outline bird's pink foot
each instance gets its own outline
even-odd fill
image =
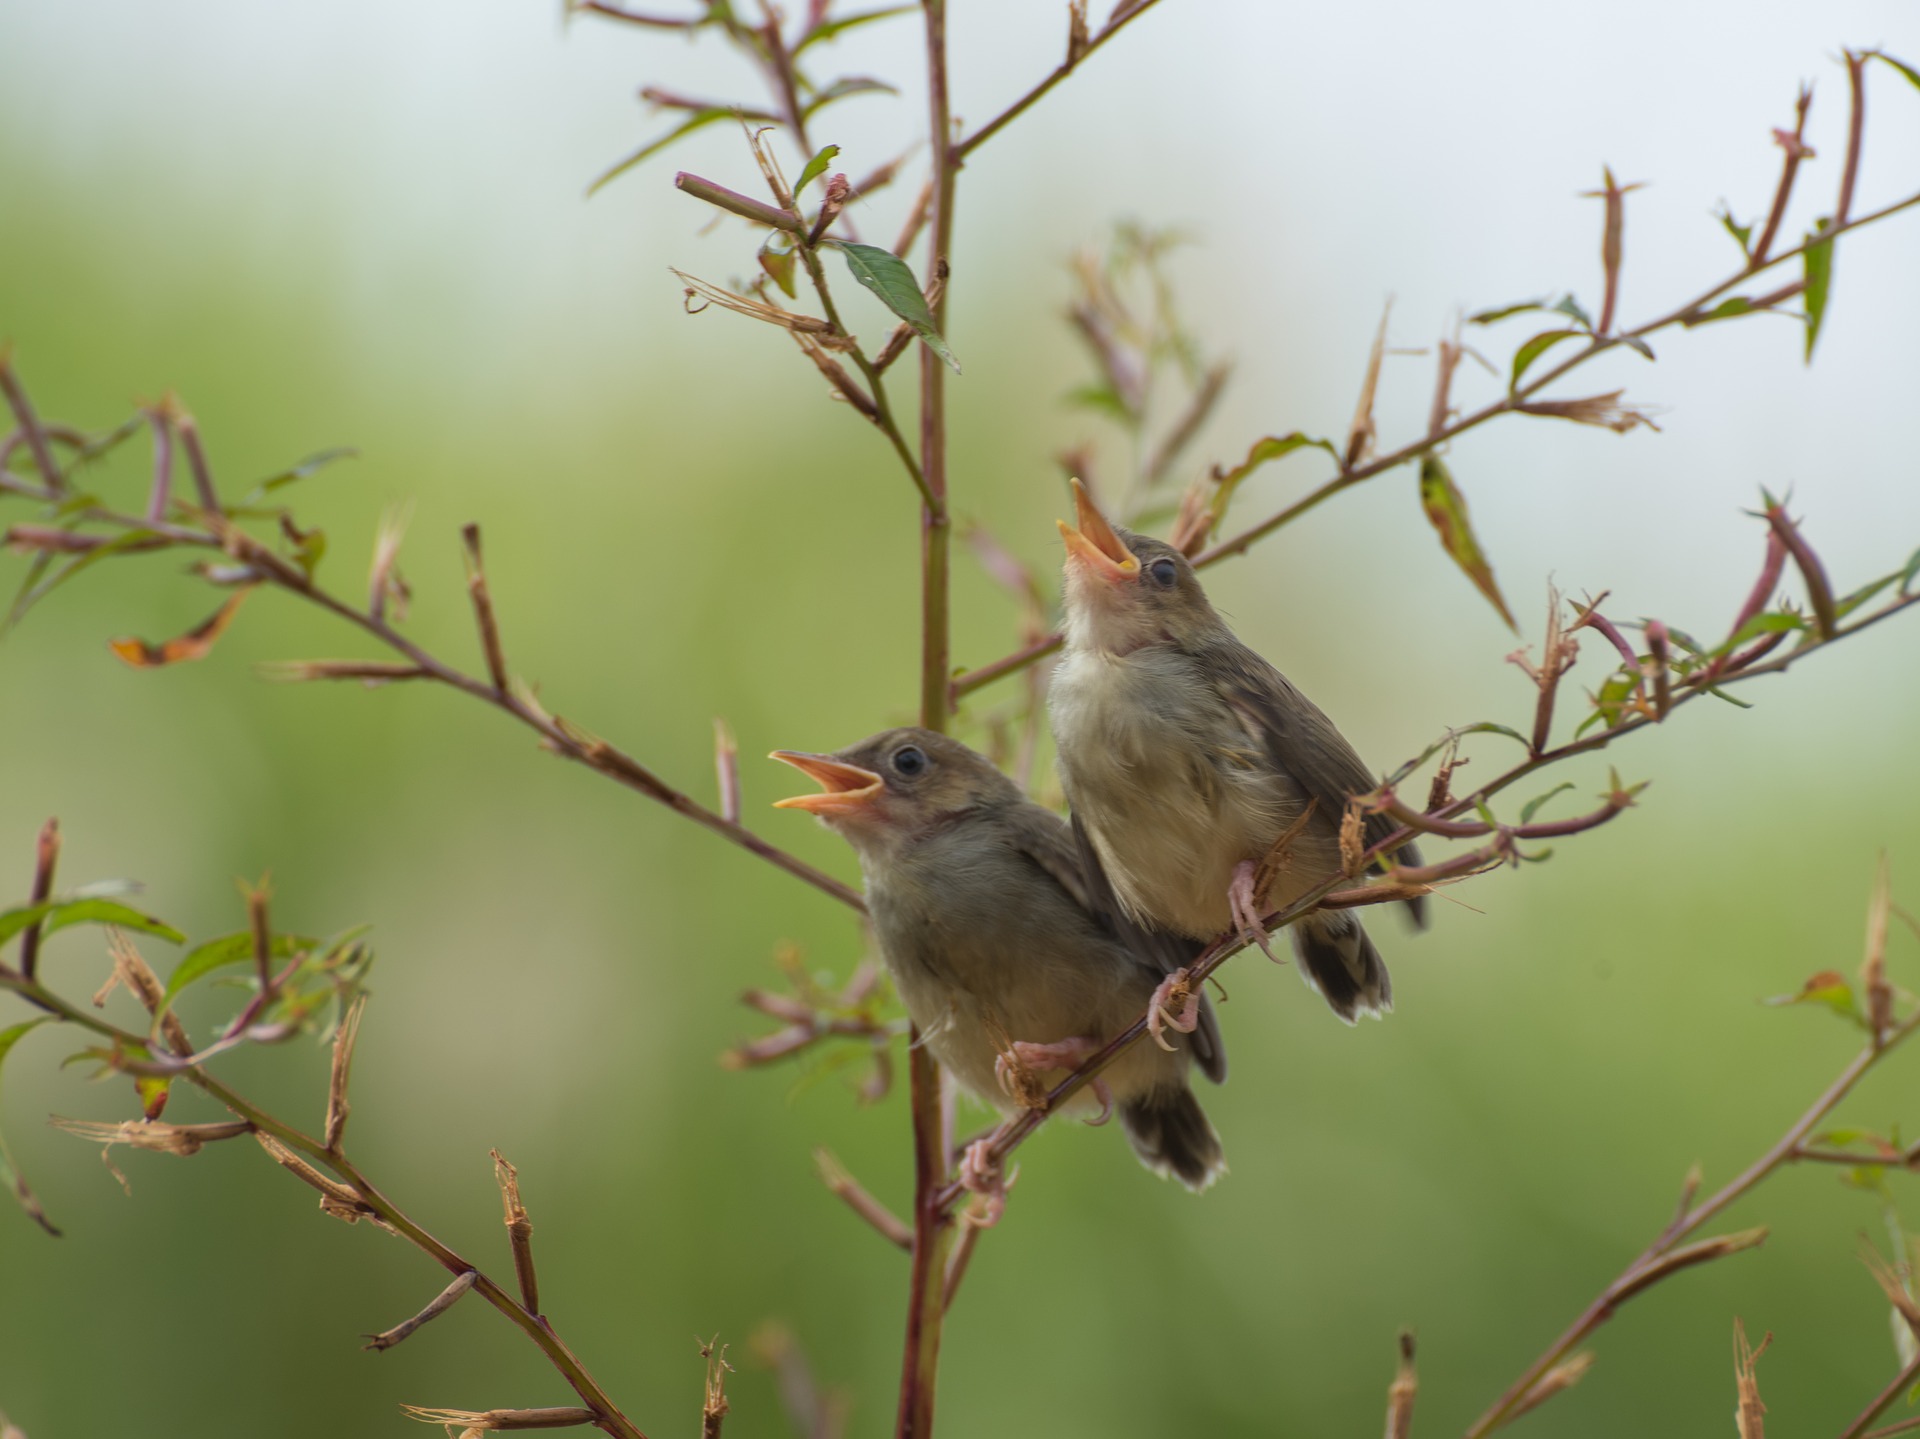
[[[1025,1108],[1036,1108],[1045,1100],[1035,1076],[1049,1070],[1071,1070],[1104,1047],[1096,1041],[1081,1036],[1053,1043],[1015,1041],[996,1058],[996,1076],[1003,1089]],[[1096,1126],[1106,1123],[1111,1116],[1112,1104],[1110,1091],[1102,1080],[1095,1077],[1090,1086],[1102,1105],[1099,1115],[1087,1122]]]
[[[1166,1052],[1175,1052],[1176,1046],[1166,1040],[1162,1031],[1169,1026],[1179,1033],[1193,1033],[1199,1022],[1200,993],[1192,987],[1189,972],[1183,967],[1163,981],[1151,997],[1148,1010],[1148,1030],[1153,1042]]]
[[[997,1224],[1005,1209],[1010,1182],[999,1159],[993,1154],[991,1136],[967,1145],[959,1169],[959,1182],[964,1189],[982,1197],[982,1205],[969,1210],[970,1221],[982,1227],[991,1227]]]
[[[1284,962],[1271,950],[1256,892],[1255,879],[1257,868],[1253,861],[1242,861],[1236,866],[1229,890],[1229,903],[1232,920],[1242,938],[1253,941],[1269,959],[1277,963]]]

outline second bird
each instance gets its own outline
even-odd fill
[[[884,732],[832,755],[777,751],[773,755],[814,778],[822,792],[781,800],[778,806],[808,810],[848,839],[859,855],[875,934],[907,1010],[934,1056],[976,1097],[1012,1109],[1017,1070],[1043,1091],[1140,1017],[1149,1000],[1194,950],[1146,936],[1099,903],[1071,832],[1061,817],[1031,801],[985,758],[952,739],[919,728]],[[1216,1083],[1225,1077],[1224,1055],[1211,1007],[1193,994],[1185,1008],[1189,1040],[1136,1045],[1116,1060],[1091,1087],[1117,1102],[1123,1130],[1144,1164],[1197,1190],[1205,1187],[1223,1167],[1219,1140],[1187,1083],[1190,1060]],[[972,1153],[964,1172],[993,1192]],[[1093,1097],[1084,1093],[1071,1102],[1079,1110]]]
[[[1264,941],[1254,886],[1257,867],[1289,829],[1300,827],[1271,899],[1282,907],[1341,869],[1339,831],[1349,798],[1374,789],[1374,777],[1332,722],[1274,667],[1241,642],[1210,604],[1187,557],[1162,541],[1112,528],[1075,481],[1078,527],[1060,524],[1066,544],[1065,652],[1052,681],[1049,702],[1062,782],[1076,823],[1124,912],[1143,925],[1202,940],[1236,929]],[[1353,910],[1309,912],[1289,927],[1303,975],[1343,1019],[1392,1007],[1387,968]],[[1383,815],[1369,817],[1365,839],[1374,843],[1394,828]],[[1398,853],[1408,864],[1420,862],[1410,845]]]

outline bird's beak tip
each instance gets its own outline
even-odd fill
[[[1109,580],[1118,581],[1134,577],[1139,571],[1139,560],[1124,543],[1095,505],[1082,482],[1076,478],[1071,481],[1077,510],[1077,526],[1057,521],[1071,563],[1076,561],[1089,567]]]
[[[884,783],[877,773],[818,754],[775,750],[768,757],[792,766],[816,781],[821,787],[819,792],[783,798],[772,803],[775,808],[804,810],[822,817],[843,817],[863,810],[880,795]]]

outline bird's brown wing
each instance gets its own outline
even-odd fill
[[[1214,647],[1203,657],[1203,667],[1272,761],[1318,804],[1319,812],[1338,826],[1351,797],[1375,790],[1378,782],[1331,720],[1283,675],[1254,651],[1236,641]],[[1391,834],[1398,826],[1383,813],[1366,816],[1363,835],[1370,846]],[[1425,925],[1425,899],[1416,898],[1407,902],[1416,923]],[[1406,865],[1420,864],[1417,848],[1409,843],[1396,852]]]
[[[1205,946],[1178,936],[1148,930],[1125,917],[1077,819],[1070,825],[1039,805],[1024,804],[1006,818],[1010,835],[1021,852],[1053,881],[1157,982],[1190,962]],[[1217,1084],[1225,1080],[1226,1066],[1223,1042],[1210,1000],[1203,993],[1199,1026],[1194,1035],[1193,1054],[1203,1073]]]

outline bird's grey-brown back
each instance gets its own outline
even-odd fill
[[[984,758],[951,738],[916,729],[891,730],[824,758],[881,780],[874,795],[825,818],[853,844],[860,857],[875,934],[905,1005],[935,1056],[974,1094],[1005,1107],[995,1067],[1014,1040],[1045,1045],[1082,1038],[1102,1044],[1139,1018],[1166,969],[1088,908],[1087,880],[1067,822],[1031,800]],[[1147,1044],[1136,1045],[1105,1074],[1137,1149],[1143,1125],[1185,1124],[1169,1141],[1173,1153],[1141,1154],[1150,1164],[1201,1184],[1218,1168],[1218,1145],[1186,1086],[1187,1066],[1195,1056],[1214,1077],[1224,1073],[1218,1030],[1209,1009],[1200,1032],[1182,1038],[1172,1054]]]
[[[1122,907],[1139,921],[1202,939],[1235,927],[1229,889],[1239,866],[1259,860],[1312,807],[1271,898],[1283,906],[1340,869],[1339,825],[1349,797],[1372,788],[1372,775],[1331,721],[1276,669],[1238,639],[1208,600],[1186,556],[1162,541],[1109,527],[1083,498],[1081,519],[1092,539],[1068,529],[1066,650],[1055,672],[1049,699],[1063,788]],[[1391,1006],[1385,966],[1353,915],[1316,912],[1292,927],[1303,974],[1344,1018]],[[1375,816],[1371,838],[1391,827]]]

